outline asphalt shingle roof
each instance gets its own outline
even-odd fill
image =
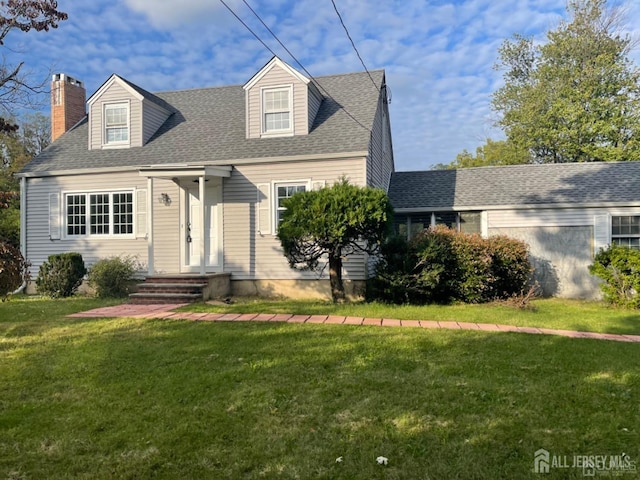
[[[640,200],[640,162],[613,162],[609,163],[582,163],[523,165],[470,168],[465,169],[404,172],[396,172],[392,175],[389,192],[390,200],[396,209],[457,208],[500,205],[521,206],[548,204],[585,204],[634,202]]]
[[[145,146],[123,149],[88,150],[88,123],[86,118],[57,140],[25,166],[21,173],[35,174],[55,171],[184,163],[196,164],[258,158],[368,151],[370,134],[378,103],[379,92],[374,89],[366,72],[317,77],[317,81],[332,98],[325,96],[309,134],[287,137],[245,139],[245,96],[242,85],[156,93],[153,98],[169,105],[174,112]],[[384,70],[370,72],[378,86],[383,82]],[[341,105],[368,130],[359,125],[342,110]],[[131,84],[137,91],[148,93],[139,87]]]

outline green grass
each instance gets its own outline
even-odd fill
[[[336,304],[321,301],[279,300],[278,301],[250,298],[238,298],[230,305],[193,304],[181,309],[186,311],[205,312],[246,313],[280,313],[338,315],[383,318],[488,323],[509,325],[622,334],[640,334],[640,312],[610,307],[600,302],[559,299],[537,299],[532,302],[533,309],[520,309],[504,304],[450,305],[402,306],[377,303]]]
[[[521,334],[253,322],[227,323],[131,319],[67,319],[63,315],[99,305],[91,300],[16,300],[0,305],[0,478],[167,478],[484,479],[541,478],[533,472],[533,452],[542,447],[557,455],[615,455],[625,452],[635,461],[640,459],[640,348],[637,344]],[[579,469],[552,470],[545,478],[583,478]],[[387,467],[375,463],[379,454],[390,459]]]

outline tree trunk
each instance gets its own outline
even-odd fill
[[[345,296],[344,287],[342,279],[342,263],[341,252],[331,252],[329,255],[329,270],[332,299],[334,303],[343,303],[345,300]]]

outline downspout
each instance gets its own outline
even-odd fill
[[[27,202],[26,193],[26,177],[21,177],[20,182],[20,250],[23,257],[25,260],[27,257],[26,230],[26,206]],[[23,283],[12,293],[15,294],[22,293],[28,283],[23,279]]]

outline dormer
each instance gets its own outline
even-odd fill
[[[308,78],[300,73],[277,57],[274,57],[244,85],[246,113],[246,138],[263,138],[302,135],[307,135],[310,131],[323,98],[315,84]]]
[[[145,145],[172,113],[171,107],[154,95],[137,86],[114,73],[88,100],[89,114],[89,149],[103,149],[139,147]]]

